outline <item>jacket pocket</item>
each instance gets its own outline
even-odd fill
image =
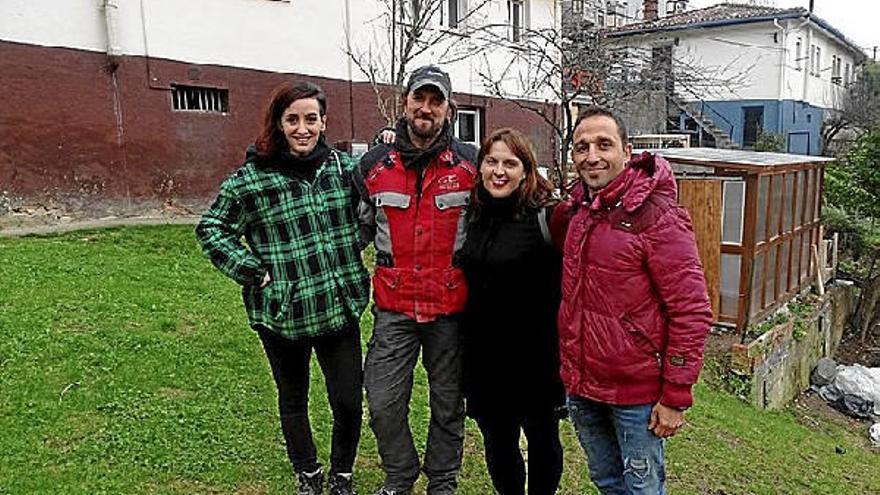
[[[373,203],[377,207],[391,207],[404,209],[409,207],[411,202],[411,197],[407,194],[389,191],[379,192],[372,196]]]
[[[468,206],[470,199],[470,191],[458,191],[456,192],[452,192],[435,195],[435,206],[442,211],[452,208],[462,208]]]
[[[261,308],[265,319],[274,322],[279,322],[291,317],[291,299],[295,289],[295,282],[274,281],[262,289],[262,303]]]
[[[628,338],[633,347],[643,353],[656,359],[659,365],[661,361],[660,354],[660,350],[651,338],[647,331],[633,321],[631,317],[625,315],[620,318],[622,329],[623,327],[625,337]]]

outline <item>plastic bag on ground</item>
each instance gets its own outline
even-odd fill
[[[868,368],[858,364],[849,366],[845,365],[839,365],[833,382],[819,389],[819,394],[827,401],[840,408],[845,412],[860,418],[880,418],[880,368]]]

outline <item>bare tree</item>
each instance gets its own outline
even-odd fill
[[[349,39],[345,50],[352,62],[367,79],[375,92],[378,111],[387,124],[392,124],[398,115],[400,90],[413,62],[430,55],[431,61],[452,64],[479,53],[480,47],[474,43],[472,32],[483,28],[487,16],[486,9],[492,0],[480,0],[465,2],[454,0],[379,0],[380,7],[376,16],[368,21],[373,37],[364,43],[355,43]]]
[[[741,61],[735,60],[723,66],[707,66],[689,58],[687,54],[675,56],[672,50],[659,51],[639,46],[629,46],[622,40],[609,37],[608,33],[585,21],[577,24],[524,29],[520,37],[504,39],[494,35],[483,41],[510,53],[505,64],[483,63],[478,72],[484,85],[493,96],[507,98],[521,107],[538,115],[553,131],[560,147],[553,164],[553,174],[558,185],[562,185],[574,130],[573,107],[578,104],[599,105],[618,110],[640,97],[659,94],[665,106],[667,100],[678,101],[700,99],[744,86],[749,69],[743,70]],[[559,106],[537,104],[520,96],[547,94],[546,101]],[[510,91],[511,87],[517,87],[520,94]]]
[[[831,110],[823,122],[821,131],[823,154],[827,153],[835,140],[842,133],[851,132],[854,139],[880,126],[880,64],[869,62],[862,70],[861,76],[845,88],[841,88],[838,94],[837,110]]]

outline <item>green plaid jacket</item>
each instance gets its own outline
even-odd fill
[[[205,254],[219,270],[240,284],[250,325],[255,328],[261,326],[290,339],[332,333],[357,323],[369,300],[369,277],[360,256],[355,208],[359,198],[350,178],[356,165],[346,154],[333,150],[329,158],[318,169],[312,182],[295,178],[286,170],[248,162],[234,172],[222,183],[218,197],[204,215],[196,229],[196,235]],[[258,288],[267,270],[273,281],[264,288]],[[247,247],[240,241],[243,235]]]

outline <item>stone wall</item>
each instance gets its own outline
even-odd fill
[[[793,318],[770,329],[749,344],[735,344],[731,350],[732,356],[731,365],[733,371],[746,379],[749,385],[749,401],[758,408],[778,409],[785,406],[810,386],[810,374],[820,358],[833,356],[842,337],[846,322],[854,307],[855,297],[853,285],[835,284],[828,287],[828,291],[810,314],[801,318]]]

